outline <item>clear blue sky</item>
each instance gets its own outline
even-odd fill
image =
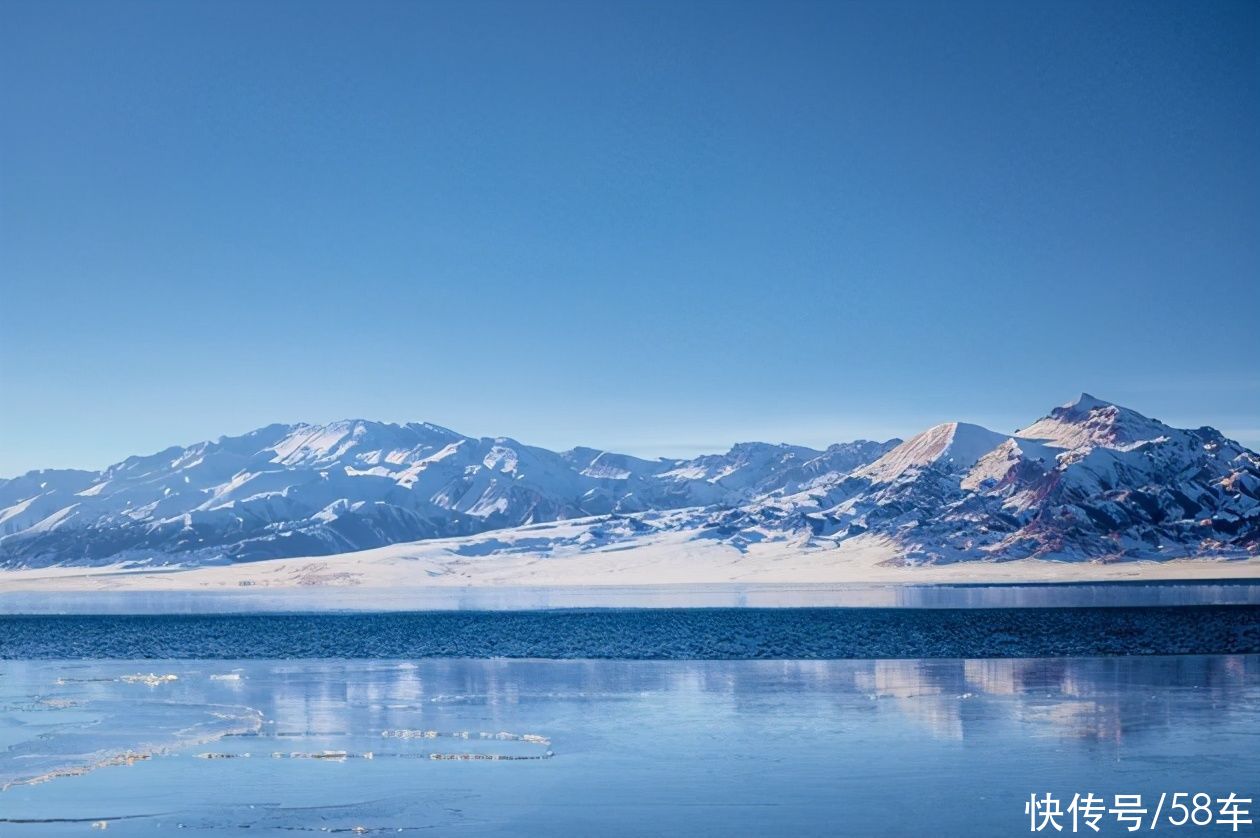
[[[0,0],[0,476],[42,466],[100,467],[121,457],[282,421],[429,420],[477,435],[508,434],[549,448],[586,444],[649,454],[682,454],[748,439],[809,443],[910,434],[934,422],[961,418],[1009,431],[1086,389],[1178,425],[1212,424],[1254,446],[1260,442],[1260,10],[1257,2],[822,2],[76,2]]]

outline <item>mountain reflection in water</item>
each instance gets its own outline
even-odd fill
[[[81,834],[89,820],[118,820],[128,834],[159,834],[173,826],[260,831],[436,828],[444,834],[592,834],[615,818],[623,834],[758,834],[789,829],[799,834],[914,834],[931,826],[947,834],[1010,833],[1027,827],[1020,808],[1030,792],[1158,793],[1186,789],[1247,794],[1260,769],[1255,730],[1260,719],[1260,656],[1189,656],[1140,658],[820,661],[568,661],[457,659],[406,661],[0,661],[0,826],[20,820],[31,835]]]

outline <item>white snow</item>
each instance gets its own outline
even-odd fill
[[[583,549],[637,549],[635,539],[663,527],[743,555],[769,549],[804,552],[844,544],[865,533],[889,539],[916,562],[1050,554],[1075,558],[1253,554],[1260,520],[1260,457],[1209,429],[1182,431],[1085,394],[1011,437],[960,421],[937,425],[902,443],[845,442],[823,450],[756,442],[688,460],[648,460],[587,447],[556,453],[507,438],[466,438],[439,426],[346,420],[325,425],[271,425],[247,434],[126,459],[102,472],[44,470],[0,482],[0,566],[131,561],[214,563],[286,557],[298,551],[329,552],[451,537],[455,534],[597,516],[612,516],[582,532]],[[671,520],[665,510],[701,509]]]
[[[1018,436],[1070,451],[1084,452],[1093,447],[1109,447],[1128,451],[1144,442],[1165,438],[1172,429],[1133,411],[1104,401],[1084,393],[1077,400],[1053,410],[1051,414],[1019,432]]]
[[[991,451],[1008,439],[1006,435],[991,431],[978,425],[956,422],[949,422],[935,426],[903,443],[870,465],[856,470],[853,475],[878,483],[894,481],[910,470],[916,470],[940,462],[958,469],[968,469],[985,454]]]

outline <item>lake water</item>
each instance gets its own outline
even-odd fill
[[[1124,607],[1247,604],[1260,605],[1260,580],[1242,578],[1213,580],[992,584],[682,584],[635,586],[465,587],[423,587],[319,586],[288,588],[246,587],[224,590],[103,590],[58,592],[22,591],[16,584],[0,592],[0,614],[180,614],[288,612],[353,612],[469,610],[537,610],[583,608],[794,608],[845,607],[868,608],[965,608]]]
[[[89,835],[104,825],[110,835],[257,834],[620,835],[1027,835],[1029,794],[1143,794],[1152,808],[1160,793],[1186,791],[1260,798],[1260,655],[1042,659],[805,661],[351,660],[0,661],[0,822],[0,835]],[[1109,816],[1100,834],[1128,834]]]
[[[676,659],[760,659],[1070,657],[1113,655],[1260,653],[1260,605],[1157,607],[930,609],[811,608],[677,609],[312,614],[176,615],[0,615],[0,659],[55,658],[393,658],[468,657]]]

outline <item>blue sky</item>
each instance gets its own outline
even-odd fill
[[[938,421],[963,418],[1009,432],[1084,389],[1178,425],[1212,424],[1256,447],[1260,441],[1260,5],[1253,2],[796,3],[40,2],[2,0],[0,17],[0,476],[44,466],[99,467],[128,455],[283,421],[418,420],[560,448],[582,443],[646,454],[683,454],[749,439],[808,443],[909,434]]]

